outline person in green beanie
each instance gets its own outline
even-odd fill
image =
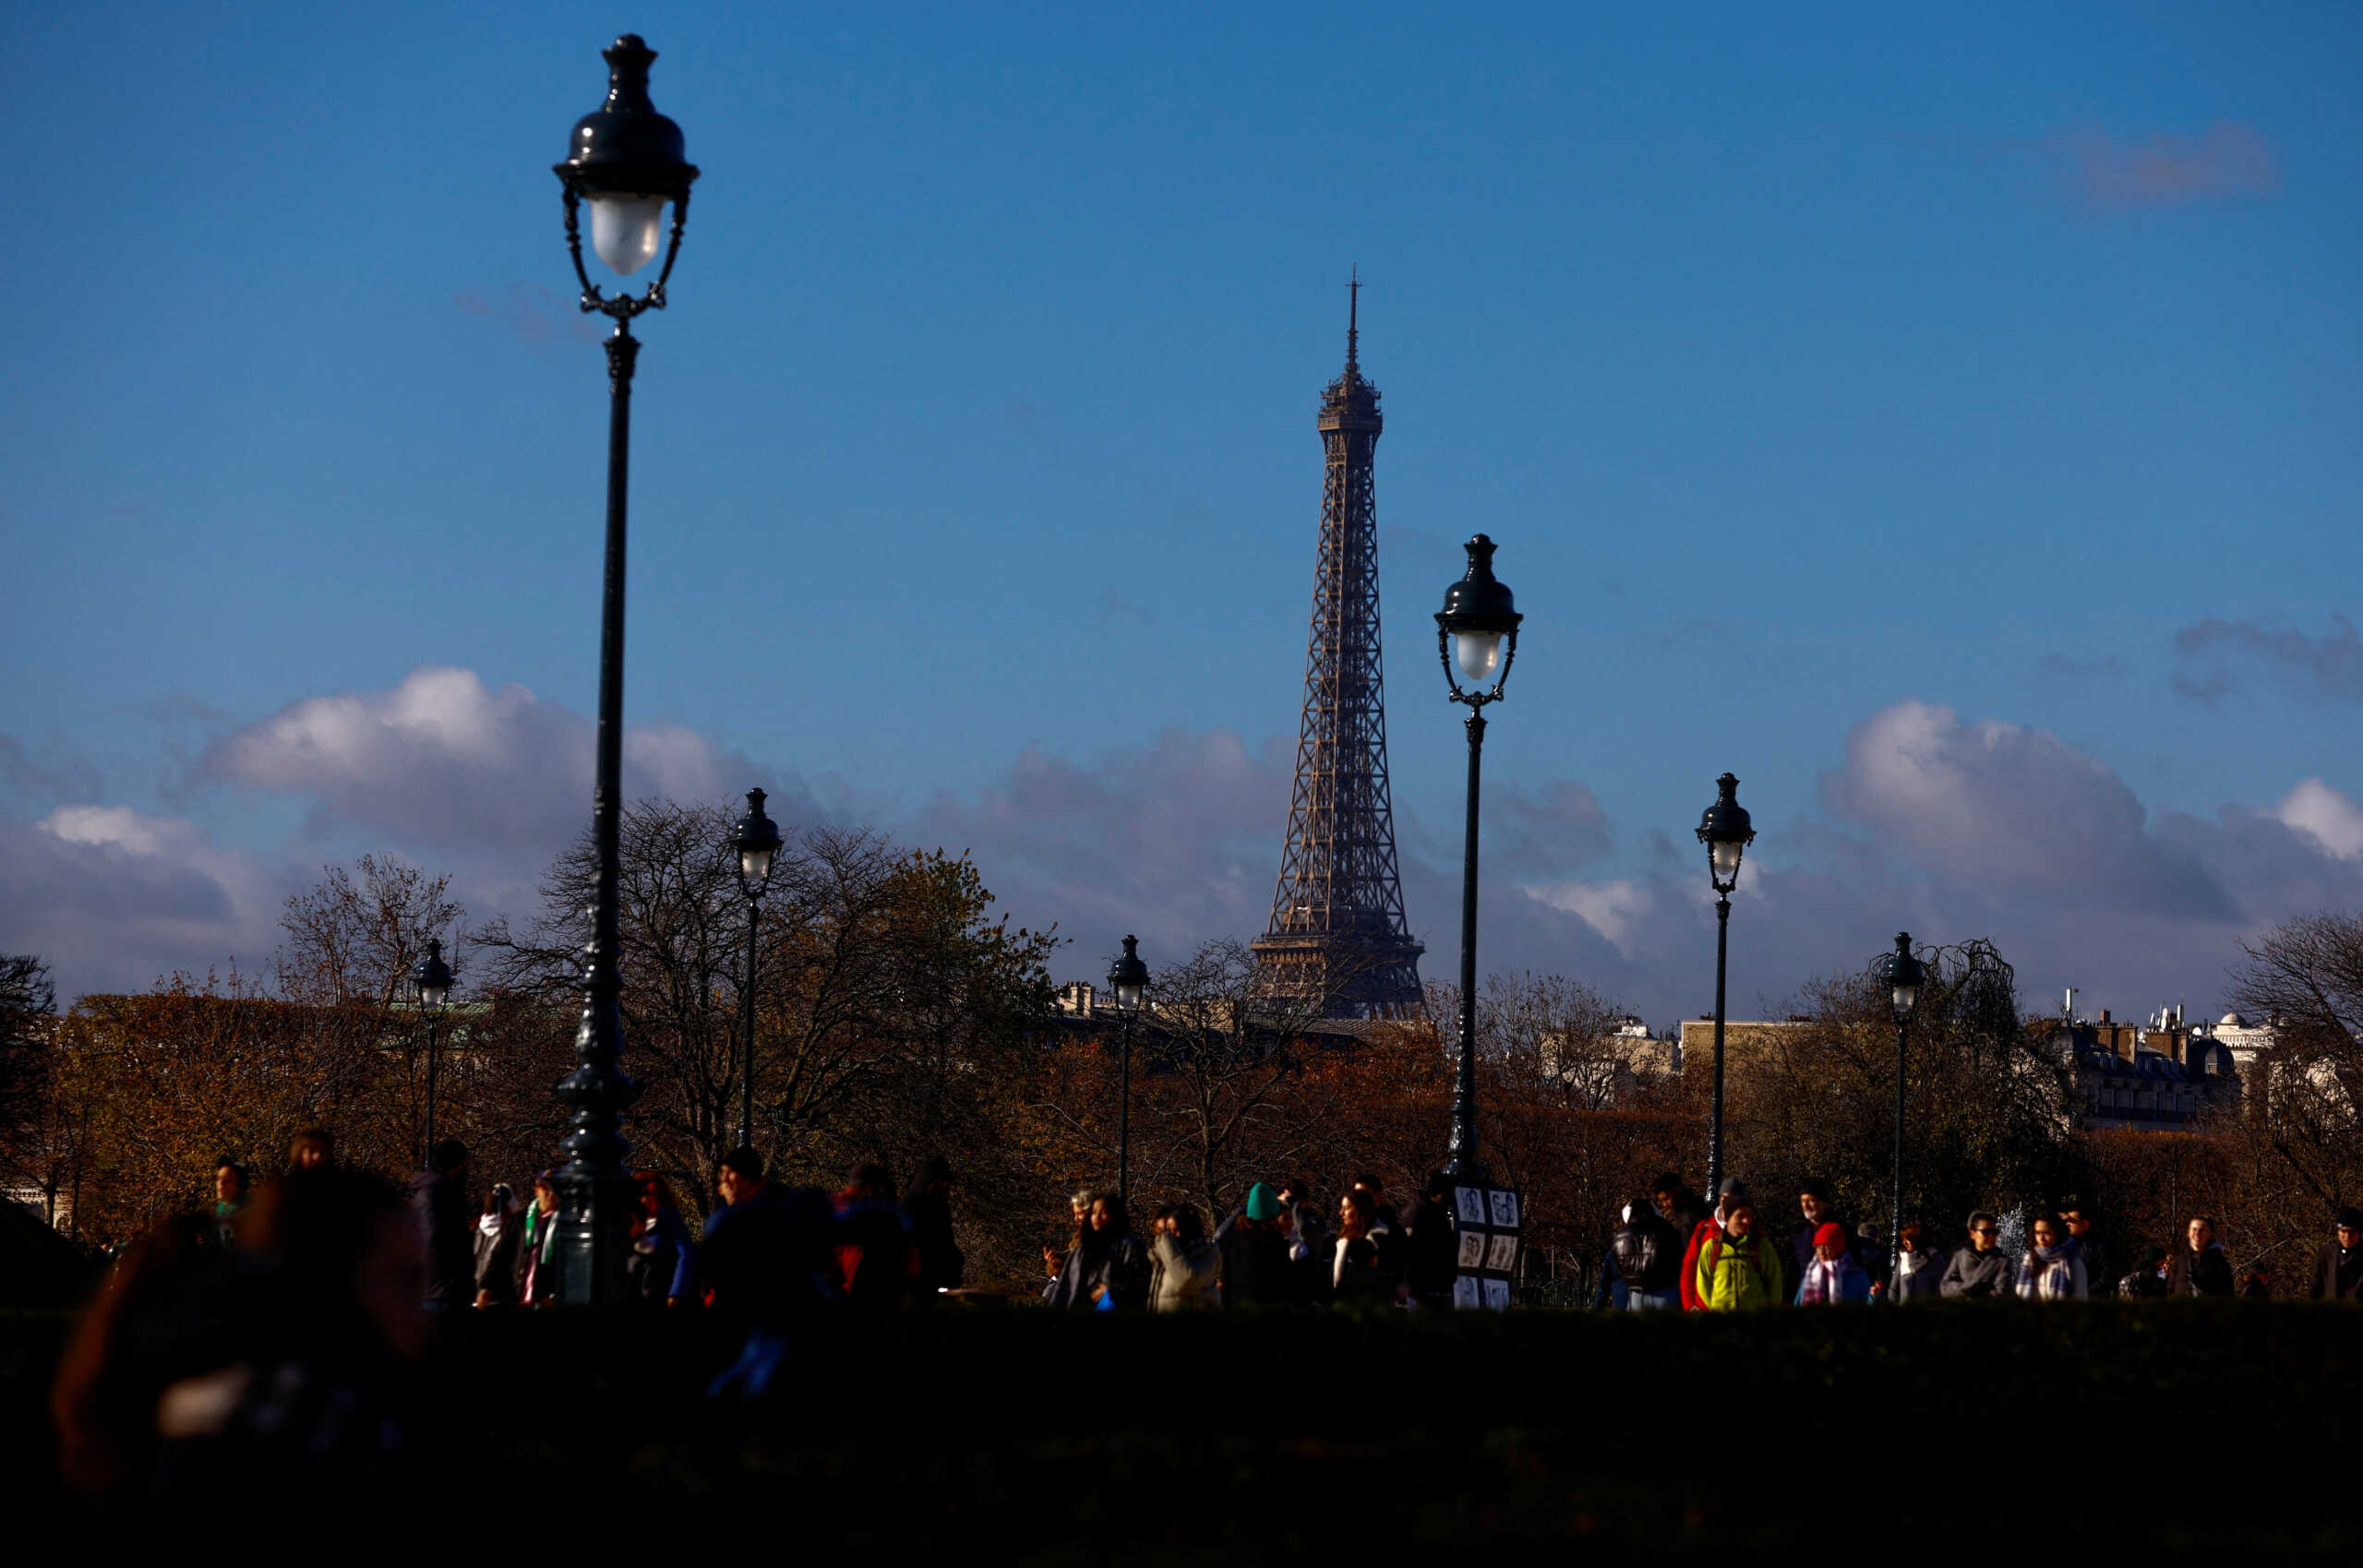
[[[1251,1187],[1241,1215],[1221,1241],[1223,1301],[1228,1306],[1265,1306],[1292,1304],[1300,1299],[1301,1285],[1289,1246],[1276,1224],[1282,1207],[1276,1191],[1269,1183],[1259,1182]]]

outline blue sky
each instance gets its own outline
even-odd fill
[[[1705,1005],[1690,825],[1730,767],[1764,834],[1733,952],[1740,997],[1765,999],[1875,952],[1901,923],[1940,940],[1993,932],[2034,993],[2072,982],[2123,1010],[2213,995],[2237,939],[2301,908],[2363,898],[2357,391],[2363,358],[2363,33],[2345,6],[1986,8],[1973,18],[1866,8],[1672,20],[1623,8],[1081,9],[96,6],[24,14],[11,49],[26,197],[0,432],[9,561],[0,636],[0,944],[54,952],[68,991],[267,948],[280,897],[325,859],[378,848],[453,870],[477,913],[514,904],[588,802],[565,740],[593,703],[605,389],[599,353],[571,303],[550,164],[604,83],[596,49],[628,26],[660,50],[654,90],[703,169],[670,310],[646,323],[637,412],[630,705],[653,788],[784,787],[798,810],[974,850],[1019,917],[1074,933],[1080,975],[1134,928],[1153,950],[1261,928],[1295,731],[1320,480],[1314,401],[1341,358],[1346,269],[1362,271],[1364,365],[1386,394],[1378,475],[1395,779],[1413,923],[1449,972],[1461,759],[1426,619],[1479,528],[1529,616],[1512,697],[1489,743],[1488,955],[1585,976],[1659,1022]]]

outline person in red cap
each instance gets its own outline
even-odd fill
[[[1813,1259],[1805,1264],[1794,1300],[1799,1305],[1865,1303],[1869,1301],[1869,1275],[1852,1257],[1844,1227],[1833,1221],[1821,1224],[1813,1236]]]

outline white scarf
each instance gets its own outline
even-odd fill
[[[2072,1274],[2065,1245],[2056,1245],[2050,1248],[2033,1247],[2021,1261],[2017,1294],[2024,1299],[2056,1299],[2069,1297],[2072,1292]]]

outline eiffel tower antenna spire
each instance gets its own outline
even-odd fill
[[[1384,712],[1373,461],[1383,422],[1377,391],[1358,368],[1358,268],[1349,281],[1349,325],[1345,371],[1325,389],[1317,422],[1324,444],[1325,472],[1300,738],[1290,812],[1268,930],[1250,946],[1257,957],[1256,995],[1338,1016],[1397,1016],[1418,1007],[1421,998],[1416,963],[1424,949],[1408,934],[1393,830]]]
[[[1358,307],[1359,283],[1357,264],[1352,270],[1349,281],[1349,321],[1346,365],[1349,370],[1358,372]]]

